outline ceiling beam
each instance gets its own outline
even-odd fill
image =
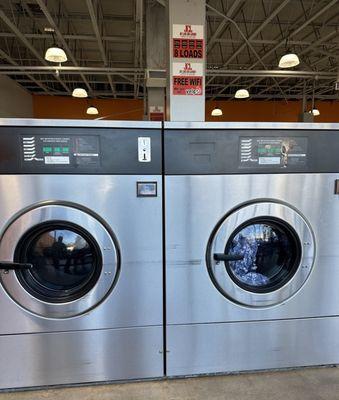
[[[100,33],[99,27],[97,22],[97,18],[92,1],[93,0],[86,0],[86,2],[90,17],[92,25],[96,38],[103,62],[105,67],[109,64],[108,63],[105,50],[103,44],[102,37]],[[112,79],[111,75],[107,75],[108,80],[110,85],[113,96],[114,97],[116,97],[115,88]]]
[[[211,51],[217,41],[217,40],[224,31],[229,22],[227,19],[223,19],[218,26],[209,40],[207,44],[207,48],[206,50],[207,54]],[[245,1],[243,0],[234,0],[234,1],[227,11],[225,15],[229,18],[232,18],[239,5],[243,3]]]
[[[64,34],[63,37],[67,40],[75,40],[92,41],[94,42],[98,40],[95,35],[85,34],[79,35],[81,34]],[[130,36],[119,36],[102,36],[102,41],[121,43],[132,43],[134,40],[134,38]],[[43,40],[51,38],[51,35],[46,33],[23,33],[23,36],[29,39],[39,39]],[[11,38],[17,37],[14,33],[8,32],[0,32],[0,37]]]
[[[7,26],[13,31],[16,36],[30,51],[41,63],[47,66],[48,64],[45,60],[35,48],[26,38],[22,33],[16,26],[14,23],[13,24],[1,9],[0,12],[0,17]],[[63,83],[61,79],[57,76],[56,78],[62,86],[63,86],[67,93],[71,93],[68,87]]]
[[[50,25],[54,30],[54,31],[60,42],[64,50],[65,50],[73,64],[77,67],[79,66],[63,36],[55,22],[52,16],[46,6],[44,1],[42,0],[36,0],[39,6],[46,18]],[[82,76],[82,74],[80,74],[85,84],[90,92],[92,90],[85,76]]]
[[[281,41],[279,40],[259,39],[255,39],[251,40],[248,40],[253,44],[259,44],[257,45],[269,44],[273,45],[277,44]],[[222,38],[218,39],[216,39],[216,43],[227,44],[231,44],[242,43],[242,40],[238,39]],[[314,46],[314,43],[310,42],[311,41],[297,40],[291,40],[288,42],[290,46],[291,45],[296,46],[294,45],[303,46],[310,46],[310,45]],[[334,41],[335,42],[330,42],[326,44],[335,46],[339,43]],[[0,36],[1,38],[1,34],[0,32]]]
[[[163,6],[164,7],[168,6],[166,4],[166,0],[155,0],[155,2]]]
[[[13,60],[10,56],[1,49],[0,50],[0,58],[4,59],[9,63],[14,66],[19,66],[19,64]],[[47,87],[37,80],[30,74],[25,74],[30,78],[30,82],[32,81],[43,90],[46,92],[49,92],[47,88]]]
[[[209,5],[207,5],[207,7],[215,12],[216,14],[221,15],[227,20],[233,24],[237,30],[244,40],[244,44],[234,53],[236,55],[239,50],[244,46],[244,49],[247,45],[249,47],[254,54],[258,60],[259,63],[261,63],[265,70],[267,68],[265,64],[262,60],[262,59],[252,45],[237,23],[226,15]],[[284,0],[275,10],[271,15],[267,17],[266,21],[272,20],[270,19],[274,17],[275,17],[287,3],[292,0]],[[262,27],[257,28],[253,34],[249,37],[252,38],[256,37],[259,32],[263,29],[263,25]],[[279,83],[276,81],[277,85],[279,88],[282,94],[284,94],[283,90],[279,87]],[[230,60],[232,57],[225,63],[223,63],[223,66],[227,65],[227,64]],[[211,78],[208,82],[209,83],[211,82]]]
[[[299,33],[313,21],[318,18],[330,8],[336,4],[339,0],[331,0],[327,5],[323,6],[307,20],[303,23],[289,35],[288,34],[288,39],[292,38]],[[261,58],[262,60],[273,54],[278,49],[286,43],[286,37],[285,37],[271,49],[263,54]],[[231,81],[229,85],[226,86],[216,94],[216,97],[223,93],[226,90],[233,84],[241,78],[236,78]],[[259,61],[255,61],[248,69],[254,68],[258,65]],[[305,52],[307,51],[305,48]]]
[[[323,42],[327,42],[330,39],[338,35],[339,35],[339,31],[335,30],[337,31],[333,31],[324,36],[320,38],[312,44],[305,49],[303,50],[299,53],[299,57],[300,57],[306,54],[310,51],[313,51],[315,46],[322,44]],[[266,88],[266,90],[263,90],[260,94],[264,93],[267,90],[269,90],[275,87],[275,84],[272,84],[272,85]],[[313,63],[313,67],[315,66]],[[285,80],[281,81],[284,82]]]
[[[0,72],[7,73],[14,73],[19,74],[23,72],[40,73],[46,72],[47,73],[51,73],[58,69],[60,73],[73,73],[77,74],[81,73],[94,75],[99,74],[123,75],[132,74],[137,74],[142,77],[146,71],[142,68],[125,68],[103,67],[86,67],[64,66],[16,66],[0,65]],[[222,76],[220,77],[231,76],[258,77],[276,77],[281,78],[285,77],[292,78],[307,78],[332,79],[337,77],[337,72],[311,71],[279,70],[223,70],[207,69],[206,75],[211,76]]]
[[[291,0],[283,0],[279,5],[265,20],[260,26],[256,28],[252,34],[248,37],[248,41],[250,41],[257,37],[260,32],[274,19]],[[232,55],[223,65],[223,67],[227,66],[233,59],[245,49],[248,44],[246,40]]]
[[[284,99],[285,97],[290,100],[296,100],[304,98],[302,93],[299,94],[286,94],[285,96],[280,94],[271,95],[270,98],[275,99]],[[315,97],[319,98],[317,99],[332,100],[336,100],[338,99],[338,95],[320,95]],[[248,101],[255,99],[262,99],[267,100],[267,96],[265,95],[256,94],[252,94],[250,100]],[[234,99],[234,94],[225,94],[225,93],[220,96],[220,98],[230,99]],[[214,95],[213,93],[209,94],[210,93],[206,93],[206,98],[212,100]],[[236,100],[234,101],[238,101],[240,100]]]

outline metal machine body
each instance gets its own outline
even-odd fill
[[[0,231],[0,316],[0,388],[12,388],[118,380],[163,377],[162,231],[161,123],[98,122],[91,121],[0,120]]]
[[[339,363],[339,249],[338,245],[339,231],[339,124],[268,124],[170,123],[165,123],[165,198],[167,375],[172,376],[230,372]]]

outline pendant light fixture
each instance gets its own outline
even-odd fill
[[[61,48],[57,46],[54,35],[54,29],[52,28],[47,27],[43,29],[46,32],[50,32],[52,35],[53,41],[53,45],[46,50],[45,55],[45,60],[49,61],[50,62],[59,63],[59,64],[67,61],[67,56],[64,50]]]
[[[222,116],[223,115],[223,111],[217,106],[215,106],[215,107],[211,112],[211,116],[216,117]]]
[[[296,66],[300,64],[300,61],[298,55],[291,51],[288,47],[288,39],[289,33],[286,38],[285,48],[286,52],[285,53],[280,59],[279,64],[278,63],[279,68],[291,68]]]
[[[62,48],[60,48],[55,45],[53,45],[53,47],[48,48],[46,51],[45,56],[45,60],[56,63],[62,63],[67,61],[67,56],[65,52]]]
[[[86,114],[87,113],[89,115],[97,115],[99,114],[98,110],[95,106],[91,105],[87,108]]]
[[[291,68],[296,66],[299,65],[300,61],[298,56],[295,53],[289,52],[287,54],[283,55],[280,59],[279,64],[279,68]]]
[[[313,116],[319,116],[320,114],[320,113],[319,109],[316,108],[315,103],[315,79],[313,82],[313,87],[312,104],[312,108],[310,112]]]
[[[81,88],[75,88],[72,93],[72,96],[78,98],[87,98],[88,96],[87,91],[85,89]]]
[[[237,90],[235,94],[235,98],[240,99],[248,98],[249,97],[249,93],[247,89],[240,89],[238,90]]]
[[[319,109],[318,109],[314,107],[310,112],[313,116],[319,116],[320,114],[320,113]]]

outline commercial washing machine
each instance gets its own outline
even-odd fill
[[[161,123],[142,123],[83,121],[16,120],[0,119],[0,266],[1,270],[0,301],[0,388],[11,388],[159,377],[163,376],[162,233],[161,146]]]
[[[339,124],[321,124],[169,123],[165,123],[166,288],[166,308],[167,375],[172,376],[230,372],[339,363]]]

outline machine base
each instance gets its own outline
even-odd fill
[[[57,385],[133,379],[141,379],[163,377],[163,330],[162,326],[99,330],[13,335],[0,335],[0,389],[8,389]]]
[[[224,373],[273,369],[333,364],[339,364],[339,317],[328,317],[324,318],[300,319],[247,322],[177,325],[167,326],[167,376],[173,376]]]

